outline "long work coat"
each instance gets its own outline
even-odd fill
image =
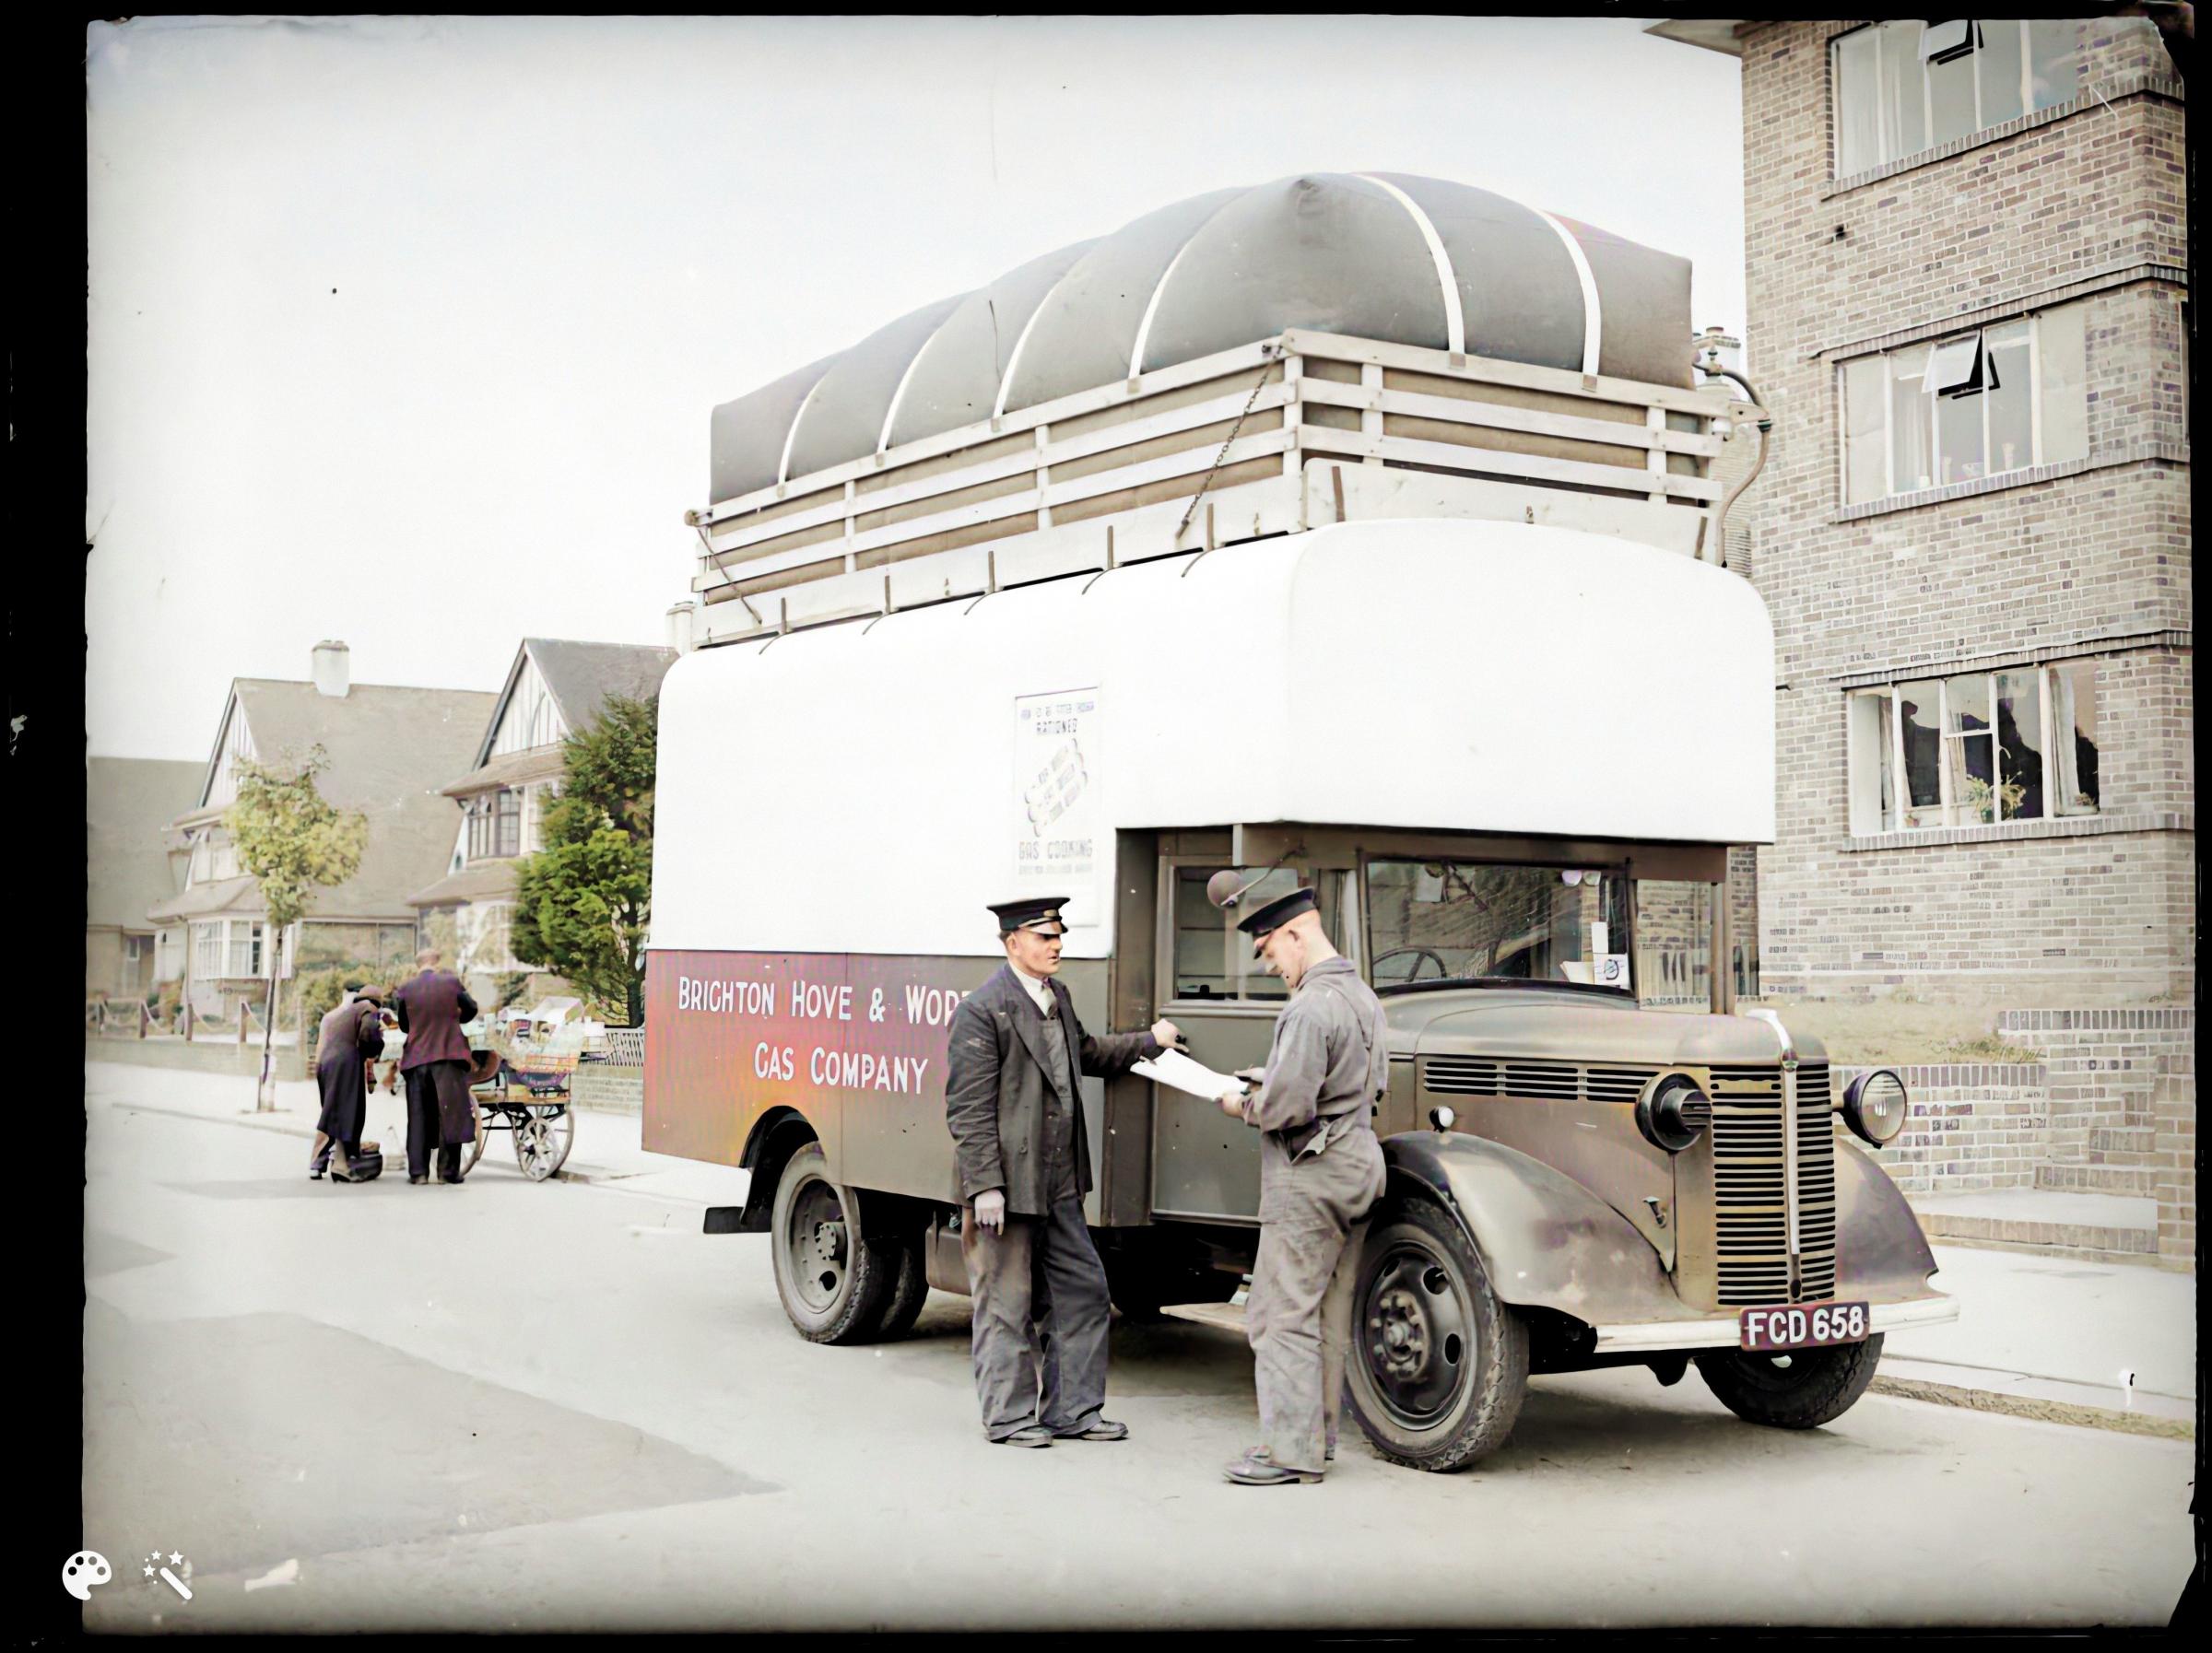
[[[1041,1216],[1048,1212],[1050,1146],[1046,1139],[1048,1099],[1051,1094],[1041,1014],[1009,965],[1004,965],[979,989],[959,1003],[950,1025],[947,1077],[947,1119],[955,1144],[958,1196],[964,1203],[993,1189],[1004,1189],[1010,1213]],[[1084,1032],[1065,987],[1050,981],[1072,1067],[1070,1093],[1079,1096],[1078,1076],[1116,1074],[1159,1050],[1148,1032],[1092,1036]],[[1087,1195],[1093,1185],[1087,1139],[1078,1109],[1075,1121],[1074,1144],[1078,1195]]]
[[[317,1130],[348,1147],[359,1143],[365,1126],[367,1092],[364,1061],[380,1054],[383,1044],[380,1007],[369,1001],[352,1000],[336,1006],[320,1020],[316,1058],[316,1075],[322,1106]]]
[[[471,1050],[460,1025],[476,1018],[478,1007],[457,976],[449,971],[426,970],[396,988],[393,996],[401,1029],[406,1036],[400,1072],[408,1077],[410,1092],[426,1084],[434,1087],[440,1121],[440,1142],[448,1146],[474,1140],[476,1128],[470,1108],[468,1075]],[[411,1077],[424,1067],[430,1071],[420,1079]]]

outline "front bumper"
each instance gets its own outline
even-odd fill
[[[1691,1351],[1711,1348],[1735,1348],[1741,1346],[1739,1321],[1735,1316],[1721,1319],[1594,1326],[1594,1353]],[[1953,1321],[1959,1317],[1959,1305],[1955,1297],[1937,1294],[1902,1302],[1877,1303],[1868,1307],[1872,1332],[1879,1333]]]

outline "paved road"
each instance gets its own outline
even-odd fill
[[[1509,1447],[1472,1473],[1435,1478],[1388,1467],[1355,1443],[1324,1486],[1253,1491],[1218,1480],[1253,1424],[1249,1354],[1233,1333],[1198,1323],[1115,1327],[1111,1413],[1131,1424],[1131,1442],[1017,1453],[983,1444],[968,1378],[965,1300],[934,1295],[914,1336],[895,1345],[827,1350],[800,1341],[782,1319],[761,1237],[703,1237],[697,1206],[611,1187],[528,1184],[492,1155],[464,1188],[310,1183],[298,1140],[234,1123],[156,1112],[171,1074],[99,1067],[88,1106],[85,1542],[118,1565],[83,1615],[97,1629],[252,1629],[1603,1625],[1741,1624],[2077,1625],[2166,1623],[2189,1571],[2192,1447],[1870,1397],[1830,1429],[1797,1436],[1740,1425],[1691,1378],[1671,1389],[1624,1371],[1537,1379]],[[154,1549],[186,1557],[191,1602],[141,1569]]]

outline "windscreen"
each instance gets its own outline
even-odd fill
[[[1630,883],[1620,868],[1559,868],[1447,861],[1376,859],[1367,864],[1365,890],[1371,982],[1377,987],[1449,980],[1503,979],[1629,987]]]

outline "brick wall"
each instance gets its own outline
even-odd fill
[[[573,1106],[603,1111],[642,1114],[643,1067],[603,1062],[579,1063],[571,1078],[571,1094]]]
[[[234,1039],[185,1040],[169,1036],[142,1039],[114,1035],[87,1037],[85,1060],[235,1074],[246,1079],[259,1076],[262,1052],[258,1040],[241,1047]],[[311,1078],[300,1046],[279,1044],[274,1051],[274,1076],[282,1082]]]
[[[1997,1029],[2007,1041],[2035,1049],[2043,1055],[2049,1098],[2049,1163],[2035,1181],[2041,1187],[2152,1198],[2157,1203],[2158,1255],[2183,1263],[2194,1257],[2194,1008],[2150,1006],[2083,1010],[2026,1010],[2003,1013]]]
[[[1907,1195],[2035,1187],[2048,1151],[2049,1108],[2044,1068],[2027,1064],[1941,1064],[1896,1067],[1910,1096],[1908,1121],[1888,1147],[1867,1151]],[[1837,1065],[1832,1078],[1837,1096],[1863,1068]]]
[[[1759,856],[1761,975],[1770,994],[1825,996],[1895,992],[1982,1003],[2122,1003],[2192,991],[2194,957],[2189,507],[2179,311],[2186,256],[2181,89],[2153,25],[2140,18],[2086,21],[2079,29],[2080,95],[2075,102],[1840,182],[1832,178],[1829,41],[1849,24],[1804,20],[1755,27],[1743,43],[1748,365],[1777,423],[1769,462],[1737,509],[1752,530],[1751,569],[1777,626],[1778,842]],[[1856,685],[2029,661],[2095,658],[2100,746],[2100,815],[2091,823],[2013,824],[1853,841],[1847,803],[1845,690]],[[2025,484],[1964,483],[1895,507],[1842,505],[1837,360],[1981,320],[1994,322],[2062,299],[2084,303],[2089,459]]]

